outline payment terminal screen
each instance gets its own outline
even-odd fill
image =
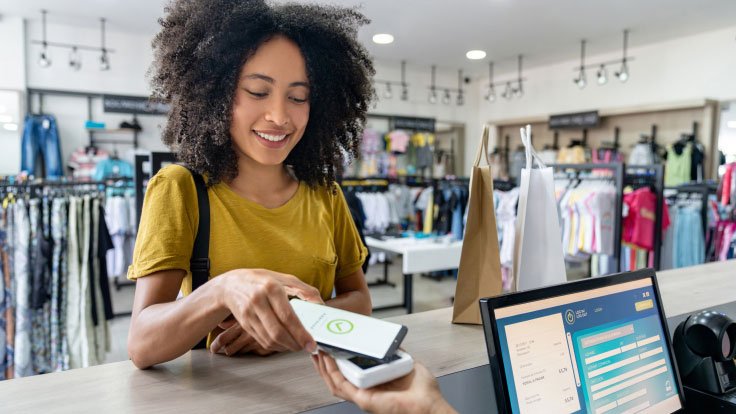
[[[681,407],[675,376],[651,279],[644,279],[607,287],[501,308],[495,310],[502,358],[513,413],[590,413],[594,414],[651,413],[672,413]]]

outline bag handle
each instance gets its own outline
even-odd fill
[[[526,152],[526,168],[529,169],[533,168],[533,162],[535,159],[540,168],[546,168],[546,166],[535,150],[531,142],[531,127],[528,123],[525,128],[521,128],[520,130],[522,142],[525,148]]]
[[[484,153],[486,161],[489,166],[491,165],[490,159],[488,156],[488,145],[489,131],[489,127],[486,123],[483,128],[483,132],[481,138],[474,165],[474,167],[479,167],[481,159],[481,154]]]

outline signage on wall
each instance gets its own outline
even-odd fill
[[[549,121],[549,129],[584,129],[599,126],[600,122],[598,111],[589,111],[589,112],[555,115],[550,116]]]
[[[399,117],[393,117],[394,124],[394,128],[399,129],[408,129],[420,131],[433,132],[435,131],[435,119],[429,118],[400,117]]]
[[[171,106],[167,103],[151,101],[146,97],[130,96],[108,95],[103,95],[103,104],[104,112],[109,113],[144,114],[145,115],[167,115]]]

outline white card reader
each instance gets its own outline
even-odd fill
[[[375,359],[359,356],[353,356],[337,357],[336,362],[339,369],[346,379],[358,388],[370,388],[377,385],[382,384],[407,375],[413,370],[414,362],[410,355],[398,349],[394,355],[389,358],[389,362],[383,363]]]

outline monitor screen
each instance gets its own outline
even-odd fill
[[[512,413],[590,413],[594,414],[643,413],[672,413],[681,408],[678,385],[664,328],[651,277],[604,287],[498,308],[493,311],[496,321],[499,345]]]

